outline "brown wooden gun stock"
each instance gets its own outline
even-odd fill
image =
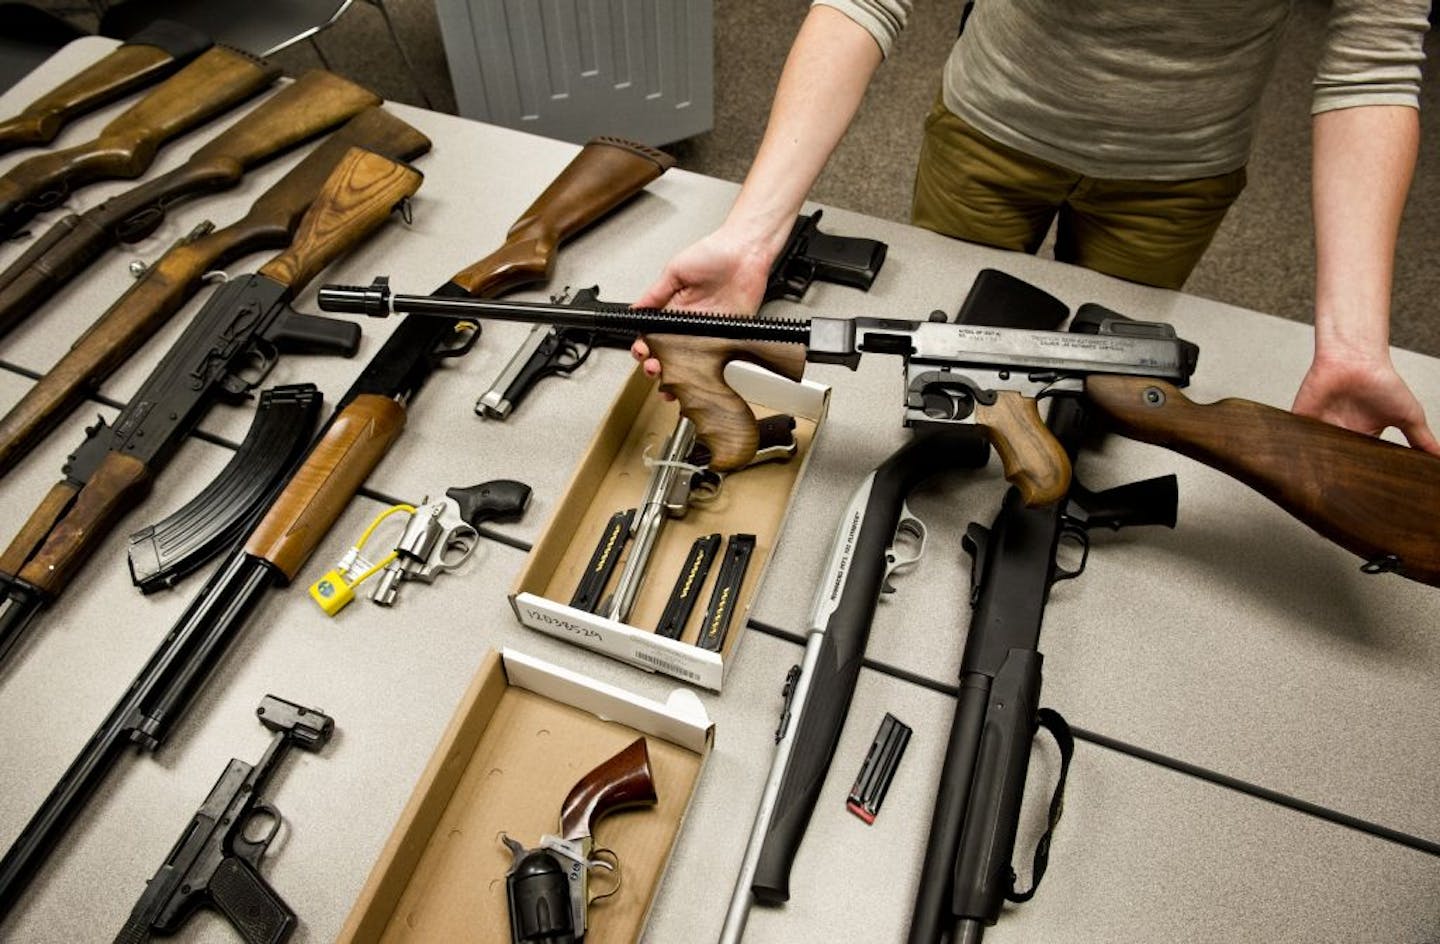
[[[332,73],[316,70],[305,74],[248,113],[195,152],[182,165],[80,214],[71,214],[58,221],[0,276],[0,333],[9,332],[116,243],[138,241],[162,223],[169,209],[189,197],[234,188],[249,170],[338,125],[364,109],[380,104],[380,98],[367,90]]]
[[[1203,405],[1195,403],[1170,384],[1149,378],[1091,377],[1086,383],[1086,395],[1123,435],[1186,455],[1245,483],[1330,540],[1372,563],[1372,569],[1392,570],[1420,582],[1440,587],[1440,458],[1251,401],[1229,398]]]
[[[32,102],[17,115],[0,121],[0,155],[21,147],[42,145],[52,141],[62,128],[72,120],[169,75],[211,44],[209,40],[199,33],[179,24],[171,23],[144,31]]]
[[[4,475],[200,290],[206,273],[223,267],[247,254],[288,244],[304,212],[314,202],[326,180],[350,148],[357,146],[396,160],[409,161],[428,151],[430,140],[403,121],[376,107],[363,111],[317,147],[289,173],[256,200],[243,218],[225,228],[184,238],[151,266],[75,343],[0,421],[0,475]]]
[[[560,837],[567,840],[579,840],[591,837],[598,821],[613,812],[630,807],[655,804],[657,798],[645,737],[639,737],[624,749],[592,770],[577,782],[562,803]]]
[[[0,180],[0,235],[12,234],[37,212],[59,204],[77,188],[97,180],[139,177],[150,165],[161,145],[260,92],[279,77],[279,69],[240,51],[216,45],[107,125],[97,138],[87,143],[33,157],[13,167]]]
[[[616,138],[601,137],[588,142],[582,150],[511,227],[501,248],[452,277],[451,282],[471,295],[492,297],[521,286],[549,278],[558,246],[612,210],[672,166],[675,160],[663,152]]]
[[[71,493],[66,501],[53,489],[22,528],[19,536],[0,557],[5,562],[25,561],[19,571],[7,570],[52,598],[59,593],[117,520],[146,496],[156,470],[112,448],[78,493],[71,482],[61,483]],[[372,232],[397,204],[417,189],[422,177],[416,170],[363,150],[351,148],[328,180],[321,196],[303,218],[291,246],[260,269],[261,273],[297,291],[323,266]]]

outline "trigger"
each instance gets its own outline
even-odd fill
[[[614,880],[614,885],[602,893],[590,895],[587,901],[587,906],[614,896],[620,889],[622,878],[618,857],[613,851],[606,848],[600,848],[593,851],[594,857],[587,862],[587,869],[602,869],[610,873]]]
[[[890,580],[894,575],[915,565],[923,556],[927,535],[924,523],[909,510],[908,505],[902,504],[900,519],[896,527],[895,538],[885,552],[885,568],[881,583],[881,594],[888,594],[896,591]]]

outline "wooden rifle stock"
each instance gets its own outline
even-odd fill
[[[286,246],[306,209],[313,203],[330,174],[351,147],[360,147],[403,162],[427,152],[431,141],[404,122],[377,107],[363,111],[317,147],[288,174],[257,199],[242,219],[220,230],[185,237],[145,271],[141,278],[83,334],[65,354],[0,421],[0,475],[4,475],[200,290],[206,274],[252,252]]]
[[[1086,395],[1123,435],[1189,456],[1252,487],[1322,535],[1383,570],[1392,570],[1420,582],[1440,587],[1440,458],[1255,402],[1231,398],[1204,405],[1193,402],[1172,385],[1152,379],[1105,376],[1087,379]]]
[[[456,274],[450,281],[472,295],[492,297],[523,285],[548,279],[559,245],[610,211],[674,165],[674,159],[660,151],[616,138],[593,138],[510,228],[503,246],[485,258]]]
[[[121,451],[135,441],[127,438],[123,446],[112,443],[97,467],[66,507],[58,508],[47,523],[33,516],[3,556],[3,560],[27,559],[17,576],[52,597],[58,594],[118,519],[147,495],[151,478],[160,471]],[[302,220],[292,245],[259,271],[297,292],[319,268],[373,231],[397,203],[418,188],[422,176],[411,168],[357,148],[351,148],[327,181],[322,194]],[[130,417],[136,425],[145,421],[150,403]],[[55,503],[53,490],[40,509],[49,514]],[[132,407],[128,404],[116,429],[124,428]],[[186,434],[189,429],[166,428],[163,435]],[[48,528],[38,546],[34,537],[43,525]],[[159,449],[159,443],[146,443],[146,449]],[[102,428],[100,435],[117,435]]]
[[[70,121],[170,74],[211,45],[207,37],[178,23],[157,23],[35,100],[17,115],[0,121],[0,154],[22,147],[47,144]]]
[[[423,178],[415,169],[359,148],[351,148],[327,184],[325,199],[316,202],[302,220],[290,247],[260,268],[259,274],[291,286],[305,285],[326,265],[360,242],[402,202],[417,190]]]
[[[318,70],[309,72],[257,107],[191,155],[184,164],[80,214],[64,217],[0,276],[0,334],[11,330],[115,243],[140,240],[161,224],[170,206],[195,195],[228,189],[238,184],[248,170],[380,103],[376,95],[338,76]]]
[[[624,749],[589,772],[576,783],[561,806],[561,838],[574,841],[592,836],[596,823],[610,813],[628,807],[654,804],[657,800],[645,737],[639,737]]]
[[[0,180],[0,235],[12,234],[35,213],[59,204],[74,190],[95,180],[138,177],[148,168],[162,144],[255,95],[279,78],[279,69],[240,51],[218,46],[211,48],[105,127],[96,139],[81,145],[29,158],[12,168]]]

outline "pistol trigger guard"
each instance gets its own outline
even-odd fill
[[[268,803],[257,803],[244,816],[244,821],[238,824],[239,828],[231,844],[236,855],[258,868],[261,859],[279,831],[283,820],[278,811]],[[269,824],[265,834],[257,839],[250,839],[247,834],[251,823],[259,818],[268,818]]]
[[[896,527],[895,538],[885,552],[886,567],[881,582],[881,594],[895,593],[895,589],[890,582],[891,577],[914,566],[923,557],[927,536],[927,531],[923,522],[910,511],[907,504],[902,504],[900,517]],[[916,546],[912,554],[903,555],[899,552],[902,545],[902,538]]]
[[[587,901],[587,905],[591,905],[614,896],[620,889],[623,877],[618,857],[613,851],[607,848],[594,849],[592,853],[593,858],[586,863],[587,869],[594,870],[604,870],[614,877],[614,885],[602,894],[590,895]]]

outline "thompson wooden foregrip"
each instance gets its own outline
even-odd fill
[[[559,245],[630,198],[675,164],[671,157],[655,149],[616,138],[593,138],[510,228],[503,247],[457,274],[450,280],[470,294],[492,297],[516,287],[548,278]]]
[[[404,427],[405,410],[391,398],[367,394],[354,398],[332,421],[323,437],[313,448],[246,542],[245,552],[268,561],[285,575],[287,582],[295,576]]]
[[[126,44],[121,46],[34,101],[17,115],[0,122],[0,153],[27,146],[41,145],[50,142],[70,120],[95,109],[147,84],[176,67],[176,60],[167,50],[151,45]]]
[[[54,523],[43,543],[20,570],[18,576],[53,597],[59,594],[69,582],[75,571],[83,564],[121,516],[142,501],[151,488],[150,472],[140,461],[116,451],[107,454],[60,519]]]
[[[732,471],[746,466],[753,460],[758,446],[757,420],[749,405],[725,383],[724,372],[726,364],[737,360],[753,363],[792,380],[799,380],[803,375],[806,349],[801,345],[772,342],[751,342],[672,335],[650,335],[645,339],[653,355],[661,360],[662,368],[660,389],[676,396],[681,413],[695,424],[698,436],[710,449],[712,456],[710,467],[717,471]]]
[[[653,804],[657,799],[645,737],[640,737],[618,753],[586,774],[572,789],[561,806],[561,837],[568,840],[576,840],[591,836],[598,821],[610,813],[623,808]]]
[[[1036,507],[1064,499],[1069,490],[1072,472],[1068,456],[1040,418],[1035,401],[1016,392],[999,390],[994,404],[975,403],[975,422],[984,428],[1002,462],[1005,478],[1015,485],[1026,507]]]
[[[259,274],[296,288],[308,283],[323,267],[361,241],[383,221],[399,202],[417,190],[423,178],[417,170],[377,154],[356,148],[348,152],[328,179],[318,198],[304,216],[289,249],[261,267]]]
[[[160,145],[260,92],[279,77],[279,69],[243,52],[216,45],[108,124],[94,141],[31,158],[16,165],[0,179],[0,206],[33,199],[47,205],[58,203],[66,193],[94,180],[137,177],[149,167]]]
[[[1168,448],[1224,472],[1256,490],[1324,536],[1366,560],[1420,582],[1440,587],[1440,458],[1251,401],[1231,398],[1204,405],[1195,403],[1170,384],[1153,379],[1106,376],[1087,379],[1086,396],[1124,436]]]

